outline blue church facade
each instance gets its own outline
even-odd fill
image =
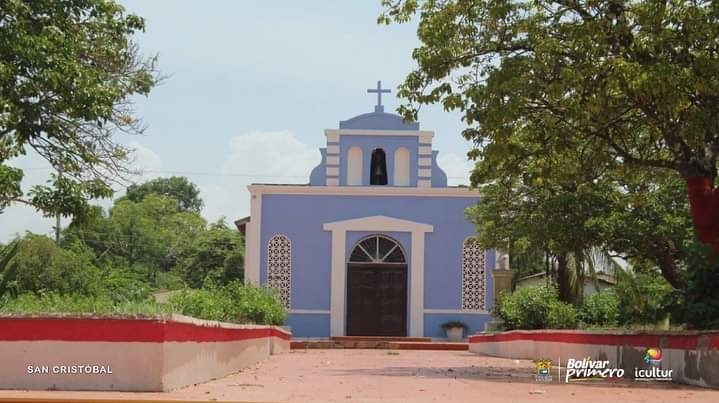
[[[251,212],[247,225],[245,271],[246,281],[275,287],[289,312],[287,322],[296,338],[361,335],[445,337],[441,324],[451,320],[461,320],[469,326],[468,333],[483,330],[493,301],[491,272],[495,265],[495,251],[482,249],[474,239],[475,227],[465,219],[464,210],[477,202],[479,194],[465,187],[447,187],[447,176],[437,164],[437,152],[432,147],[433,132],[421,130],[418,123],[405,123],[399,116],[384,112],[378,83],[378,103],[374,111],[340,122],[338,128],[325,130],[326,147],[321,148],[321,162],[312,172],[307,185],[254,184],[250,186]]]

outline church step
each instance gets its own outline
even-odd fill
[[[334,336],[329,339],[335,341],[386,341],[409,342],[430,342],[433,340],[429,337],[396,337],[374,336]]]
[[[443,351],[467,351],[469,348],[469,344],[465,342],[400,342],[396,343],[397,349],[402,350],[436,350]]]
[[[429,350],[452,351],[464,351],[468,350],[469,345],[465,342],[421,341],[402,341],[380,340],[345,340],[341,341],[327,340],[293,340],[291,343],[291,349],[377,349],[400,350]]]

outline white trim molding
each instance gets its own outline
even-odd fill
[[[260,283],[260,240],[261,230],[262,208],[262,192],[256,192],[248,187],[250,194],[250,221],[247,227],[246,241],[245,278],[245,283],[259,285]]]
[[[488,314],[491,312],[484,310],[473,310],[451,309],[425,309],[424,312],[426,314],[452,314],[456,315],[465,314]]]
[[[341,135],[351,135],[374,136],[392,136],[415,137],[419,137],[421,143],[430,143],[432,138],[434,137],[434,132],[425,130],[387,130],[365,129],[325,129],[325,135],[327,139],[327,142],[338,142]]]
[[[334,143],[339,142],[339,130],[335,129],[327,129],[325,130],[325,134],[327,141],[327,143]]]
[[[419,142],[425,144],[431,144],[434,133],[432,132],[420,132],[419,137]]]
[[[432,166],[432,158],[430,157],[419,157],[418,160],[418,166],[421,168],[431,168]]]
[[[346,252],[346,232],[351,231],[396,232],[411,232],[411,250],[409,266],[409,336],[416,337],[424,336],[424,254],[425,234],[433,231],[432,225],[385,216],[372,216],[367,217],[332,222],[323,224],[323,229],[331,232],[331,240],[332,244],[331,261],[330,336],[341,336],[345,334],[346,294]]]
[[[434,197],[475,197],[479,198],[481,195],[478,189],[473,189],[466,187],[444,187],[430,188],[408,187],[376,186],[351,186],[333,187],[290,185],[278,185],[263,184],[247,186],[251,193],[258,194],[307,195],[325,195],[348,196],[411,196]],[[432,183],[428,179],[427,184]]]

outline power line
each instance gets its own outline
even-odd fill
[[[148,174],[166,174],[190,176],[205,176],[228,177],[247,177],[270,178],[308,178],[310,174],[304,175],[287,175],[265,174],[255,174],[233,173],[216,172],[188,171],[160,170],[144,170],[139,173],[139,175]],[[24,170],[48,170],[46,171],[53,170],[52,168],[42,167],[30,167],[28,168],[18,168]],[[448,176],[447,179],[469,179],[469,174],[466,176]]]

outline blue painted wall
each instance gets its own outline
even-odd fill
[[[267,281],[267,245],[269,238],[277,234],[284,234],[290,238],[292,246],[292,281],[291,309],[330,310],[331,232],[323,230],[322,225],[326,223],[369,216],[382,215],[434,225],[434,231],[425,235],[425,309],[461,309],[462,247],[465,239],[475,234],[475,227],[464,219],[464,210],[476,202],[477,197],[446,197],[330,196],[265,194],[262,199],[260,273],[262,283]],[[298,337],[328,336],[329,328],[318,315],[290,315],[288,323],[303,333],[296,333]],[[409,259],[411,254],[410,233],[392,232],[387,234],[401,243]],[[358,240],[371,233],[363,232],[348,232],[345,248],[348,253]],[[486,304],[489,309],[492,299],[492,278],[486,274]],[[494,253],[489,250],[487,257],[487,274],[494,268]],[[467,315],[473,317],[471,326],[480,326],[479,315]]]
[[[386,157],[386,165],[388,176],[388,186],[394,186],[394,154],[397,149],[401,147],[407,148],[410,153],[410,187],[417,187],[417,161],[418,141],[417,137],[388,136],[372,136],[350,135],[342,135],[340,138],[340,186],[347,186],[347,155],[349,148],[356,146],[361,147],[363,154],[363,167],[362,186],[370,186],[370,172],[372,151],[377,148],[381,148],[385,151]]]
[[[399,115],[381,112],[373,112],[359,115],[344,121],[339,121],[339,129],[357,129],[380,130],[419,130],[420,126],[418,122],[406,123]]]
[[[320,148],[321,160],[318,166],[317,166],[311,171],[309,181],[310,185],[315,186],[324,186],[326,183],[326,160],[327,148]]]

